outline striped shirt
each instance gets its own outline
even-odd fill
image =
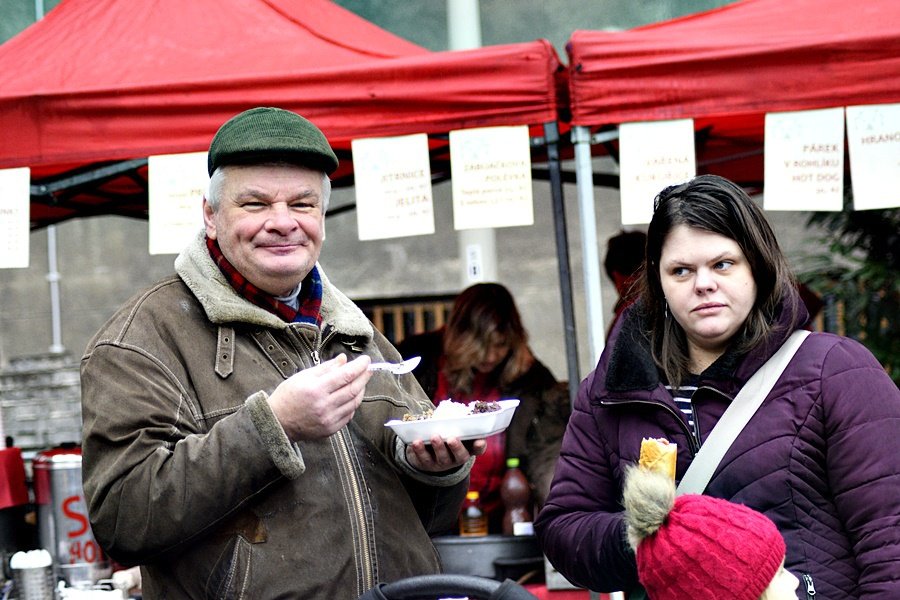
[[[677,407],[684,415],[691,429],[694,430],[693,407],[692,409],[691,399],[694,393],[698,388],[697,384],[699,378],[692,375],[686,379],[678,389],[674,389],[668,385],[664,386],[672,395]]]

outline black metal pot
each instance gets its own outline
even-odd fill
[[[508,579],[517,581],[526,576],[529,583],[544,580],[543,556],[535,536],[512,536],[491,534],[479,537],[443,536],[436,537],[432,540],[441,558],[444,573],[478,576],[501,581]]]

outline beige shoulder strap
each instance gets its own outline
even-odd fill
[[[799,330],[794,332],[776,353],[747,381],[719,420],[693,460],[677,488],[677,495],[693,493],[698,494],[703,493],[709,481],[725,454],[741,431],[768,395],[774,385],[810,331]]]

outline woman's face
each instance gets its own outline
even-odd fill
[[[763,593],[760,600],[797,600],[797,596],[796,591],[799,585],[799,579],[784,568],[784,563],[782,560],[782,564],[779,570],[768,587]]]
[[[474,365],[475,370],[482,373],[489,373],[495,369],[510,353],[510,346],[505,340],[490,340],[486,346],[483,360]]]
[[[722,235],[679,224],[670,231],[663,243],[660,260],[660,280],[670,313],[685,332],[688,342],[692,371],[698,372],[710,364],[724,352],[732,336],[740,329],[754,305],[757,291],[750,265],[736,241]]]

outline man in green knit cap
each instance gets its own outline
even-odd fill
[[[302,116],[277,108],[254,108],[232,118],[219,129],[209,148],[210,189],[202,204],[205,227],[175,261],[175,274],[132,297],[88,344],[82,363],[84,489],[95,537],[111,557],[123,565],[141,565],[144,598],[355,598],[378,583],[440,571],[439,562],[428,535],[453,528],[474,456],[484,451],[484,440],[433,439],[404,445],[383,423],[433,408],[413,376],[369,371],[371,361],[400,361],[400,355],[349,299],[331,284],[317,261],[325,238],[324,220],[337,158],[322,132]]]

